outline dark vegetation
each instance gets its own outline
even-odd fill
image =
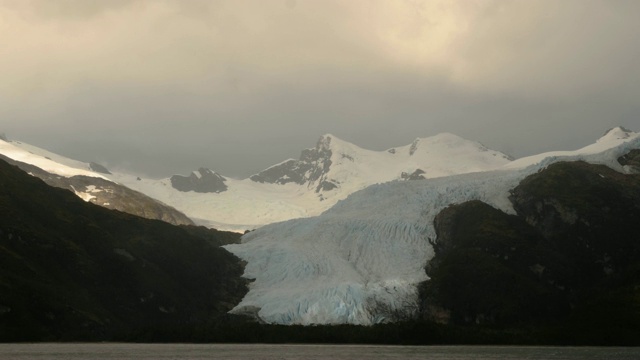
[[[640,175],[623,175],[605,167],[578,162],[554,164],[524,180],[512,193],[511,200],[518,215],[508,215],[476,200],[444,209],[435,220],[438,237],[433,244],[437,254],[426,269],[432,279],[421,286],[422,310],[420,320],[367,327],[351,326],[282,326],[261,324],[225,313],[245,295],[247,283],[240,278],[242,263],[218,246],[238,241],[238,235],[192,226],[177,227],[158,221],[148,220],[87,204],[68,191],[53,188],[0,161],[0,341],[78,341],[195,342],[350,343],[409,344],[519,344],[640,345]]]
[[[238,235],[200,228],[177,227],[158,220],[149,220],[86,203],[67,190],[54,188],[0,160],[0,341],[53,340],[108,340],[134,333],[141,333],[144,328],[188,327],[198,325],[225,315],[246,294],[246,281],[240,278],[244,267],[237,258],[217,245],[238,240]]]
[[[442,211],[434,221],[438,237],[434,245],[436,255],[426,268],[431,280],[422,285],[423,315],[427,319],[467,329],[513,331],[521,333],[525,339],[542,338],[554,343],[632,344],[640,346],[640,175],[624,175],[604,166],[577,162],[553,164],[546,169],[525,179],[513,190],[510,198],[518,215],[508,215],[477,200],[452,206]]]

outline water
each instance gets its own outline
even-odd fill
[[[598,359],[635,360],[640,359],[640,348],[604,347],[536,347],[504,346],[381,346],[359,345],[273,345],[253,344],[247,345],[225,344],[131,344],[111,343],[65,344],[40,343],[36,344],[0,344],[0,360],[66,359],[188,359],[192,360],[201,359],[328,359],[334,360],[351,359],[393,359],[476,360],[499,359],[514,360],[518,359],[537,360],[548,359],[581,360]]]

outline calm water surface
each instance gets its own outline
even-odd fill
[[[0,360],[17,359],[23,360],[44,359],[185,359],[329,359],[333,360],[352,359],[424,359],[445,360],[528,359],[560,359],[581,360],[598,359],[635,360],[640,359],[640,348],[564,347],[518,347],[496,346],[385,346],[351,345],[266,345],[256,344],[246,345],[224,344],[197,345],[189,344],[122,344],[118,343],[90,344],[0,344]]]

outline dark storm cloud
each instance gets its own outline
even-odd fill
[[[591,143],[609,127],[623,125],[640,132],[640,72],[635,68],[640,56],[639,26],[636,20],[640,3],[633,1],[394,1],[145,1],[0,1],[0,66],[4,71],[0,91],[0,132],[80,160],[99,162],[159,177],[204,166],[232,176],[245,176],[289,157],[297,157],[301,149],[312,146],[321,134],[331,133],[361,146],[379,150],[409,143],[415,138],[449,131],[518,157],[547,150],[572,149]]]

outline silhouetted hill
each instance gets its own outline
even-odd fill
[[[578,162],[565,162],[551,165],[542,171],[526,178],[512,191],[510,199],[518,215],[508,215],[477,200],[447,207],[437,216],[435,222],[438,237],[434,245],[436,255],[426,268],[431,279],[423,287],[423,313],[426,318],[453,325],[507,328],[553,328],[552,334],[545,334],[552,342],[581,343],[622,343],[637,344],[640,333],[640,175],[624,175],[605,166]]]
[[[16,167],[0,160],[0,341],[47,340],[107,340],[133,333],[142,333],[144,329],[182,327],[214,322],[217,317],[222,316],[246,294],[246,280],[239,278],[244,269],[239,260],[217,245],[238,240],[239,235],[200,228],[177,227],[161,221],[145,219],[84,202],[69,191],[48,186],[38,178],[28,175]]]

